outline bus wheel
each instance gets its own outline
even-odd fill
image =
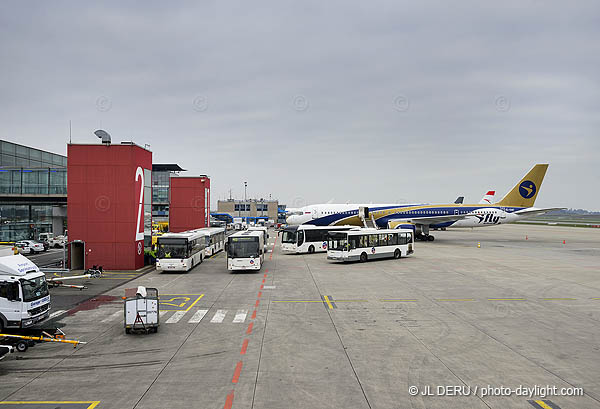
[[[367,254],[364,252],[363,252],[360,257],[360,261],[362,262],[366,262],[368,258],[367,259]]]
[[[309,254],[313,254],[315,251],[315,249],[313,245],[311,245],[310,247],[309,245],[308,252]]]
[[[396,259],[400,259],[401,257],[401,251],[398,249],[396,249],[394,253],[394,258]]]
[[[434,241],[434,236],[432,235],[428,235],[430,236],[427,236],[428,241]]]

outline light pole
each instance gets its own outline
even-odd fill
[[[244,209],[246,216],[246,222],[247,220],[248,215],[247,212],[248,208],[246,207],[248,206],[247,201],[247,181],[244,181]]]

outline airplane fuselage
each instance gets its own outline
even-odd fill
[[[475,204],[443,204],[439,205],[423,204],[406,204],[398,205],[382,204],[322,204],[303,207],[302,214],[292,215],[287,218],[287,223],[295,225],[300,224],[310,224],[322,226],[331,225],[352,225],[363,226],[362,222],[358,215],[358,207],[368,207],[370,216],[371,214],[379,228],[387,228],[389,220],[411,222],[415,219],[421,219],[417,224],[427,224],[433,228],[455,227],[464,228],[490,226],[514,222],[523,218],[514,212],[524,209],[523,207],[508,207],[495,205]],[[469,215],[461,220],[426,223],[421,220],[428,218],[433,219],[440,216],[463,215]]]

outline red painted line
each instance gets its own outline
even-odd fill
[[[262,290],[264,288],[264,284],[261,284],[260,289]]]
[[[224,409],[231,409],[232,407],[233,402],[234,398],[234,392],[233,390],[227,395],[225,404]]]
[[[262,284],[264,284],[266,280],[267,279],[263,279],[262,282]]]
[[[265,271],[267,274],[269,270],[267,269],[265,269]],[[266,278],[266,273],[265,276]]]
[[[264,274],[264,278],[268,277],[267,276],[267,274]]]
[[[241,361],[239,361],[236,366],[232,380],[232,383],[238,383],[239,378],[241,373],[243,362]]]
[[[258,307],[260,300],[257,299],[256,304],[255,302],[255,307]]]
[[[249,341],[249,339],[245,339],[242,346],[240,353],[242,355],[246,354],[247,349]]]
[[[247,334],[251,334],[252,332],[252,330],[254,322],[251,322],[248,327],[246,333]]]
[[[262,292],[260,291],[259,290],[258,297],[259,299],[262,295]]]
[[[258,311],[254,310],[252,315],[251,318],[251,319],[255,319],[256,317],[257,312]]]

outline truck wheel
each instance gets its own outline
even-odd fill
[[[401,251],[398,249],[396,249],[394,253],[394,258],[396,259],[400,259],[401,257]]]
[[[313,254],[315,251],[315,249],[313,245],[311,245],[310,247],[309,245],[308,252],[309,254]]]
[[[126,328],[125,331],[126,334],[131,334],[131,329],[130,328]]]
[[[368,259],[367,255],[364,251],[360,256],[360,261],[362,262],[366,262]]]
[[[28,345],[26,341],[21,341],[17,343],[16,346],[17,351],[22,352],[22,353],[27,351],[28,347]]]

